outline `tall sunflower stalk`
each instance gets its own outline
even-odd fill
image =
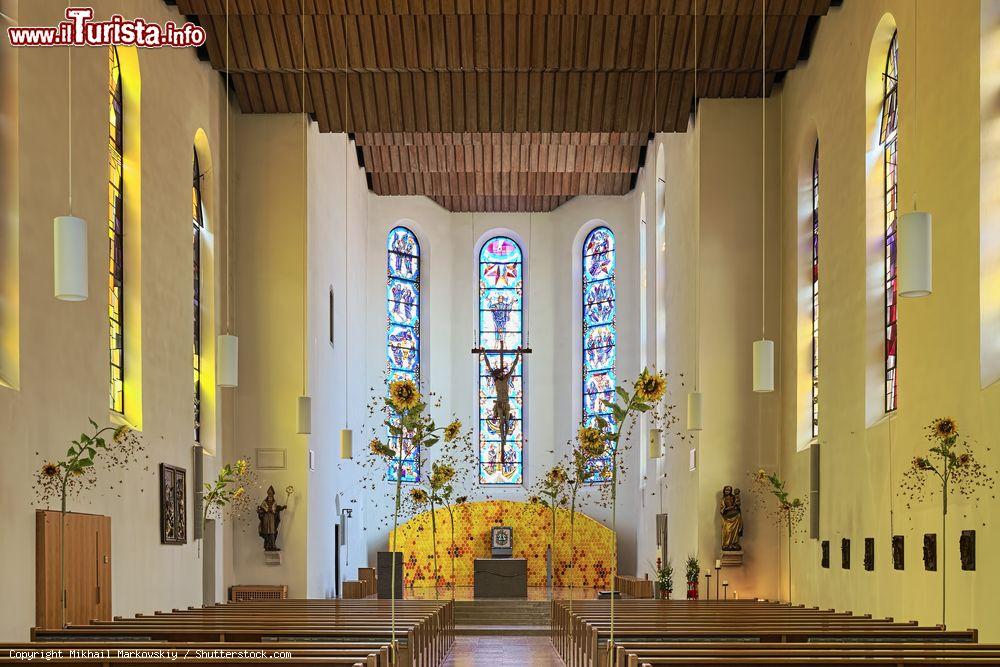
[[[234,463],[223,465],[214,481],[203,484],[201,525],[203,536],[207,522],[211,518],[221,517],[225,511],[232,517],[237,517],[246,513],[252,503],[247,492],[256,488],[259,484],[248,460],[241,458]],[[199,541],[199,555],[201,546]]]
[[[415,514],[422,510],[424,505],[429,505],[431,524],[433,556],[432,557],[435,600],[439,599],[438,589],[440,578],[437,554],[438,550],[436,515],[436,510],[442,506],[448,509],[451,527],[451,567],[452,581],[454,585],[454,520],[451,499],[454,489],[453,482],[457,473],[455,465],[448,459],[434,462],[431,467],[431,475],[425,476],[425,480],[410,490],[410,500],[413,505]],[[446,442],[453,442],[460,438],[461,424],[455,420],[444,429],[444,438]]]
[[[383,398],[385,418],[383,422],[391,440],[398,445],[394,448],[375,437],[370,443],[370,453],[391,463],[395,479],[395,492],[392,537],[390,549],[391,567],[390,581],[392,662],[396,664],[398,660],[396,637],[396,576],[395,559],[399,517],[402,500],[402,490],[404,443],[408,443],[410,451],[418,449],[423,452],[451,434],[457,437],[461,429],[461,423],[456,420],[444,427],[438,427],[428,412],[428,406],[415,383],[409,378],[390,381],[388,397]]]
[[[455,567],[456,552],[455,537],[454,506],[464,504],[468,501],[468,496],[459,496],[452,501],[453,486],[448,485],[441,494],[442,502],[448,513],[449,517],[450,539],[450,547],[449,552],[450,556],[451,578],[451,597],[454,601],[457,585]]]
[[[616,388],[615,399],[610,405],[613,423],[609,423],[604,417],[599,416],[595,418],[593,427],[581,427],[578,436],[582,444],[587,443],[596,450],[600,442],[606,443],[605,451],[610,453],[610,499],[612,514],[612,531],[615,540],[614,553],[612,559],[610,617],[609,655],[613,655],[611,648],[614,643],[616,579],[618,569],[617,558],[616,506],[618,481],[621,470],[620,459],[622,434],[630,432],[626,428],[630,418],[649,411],[664,397],[666,390],[666,377],[661,373],[644,369],[632,384],[631,391],[621,386]],[[592,475],[603,476],[607,472],[602,469],[592,470]]]
[[[770,473],[761,467],[752,477],[752,488],[761,496],[772,495],[777,502],[775,507],[770,513],[772,519],[779,528],[785,528],[786,532],[788,560],[789,605],[792,605],[792,540],[794,531],[804,519],[806,507],[805,503],[801,498],[791,497],[786,488],[786,482],[780,478],[776,472]]]
[[[65,533],[68,498],[97,486],[97,464],[102,461],[108,469],[123,469],[137,461],[144,448],[135,431],[126,425],[101,427],[92,419],[88,419],[93,432],[80,434],[79,438],[72,441],[64,459],[45,463],[35,472],[35,484],[36,498],[39,503],[46,505],[54,498],[58,498],[60,507],[60,617],[62,626],[66,627],[67,596],[65,581],[66,576]]]
[[[927,428],[926,438],[932,443],[925,455],[914,458],[909,469],[903,474],[901,493],[909,497],[908,508],[912,503],[925,500],[935,487],[940,489],[942,501],[942,543],[946,546],[942,550],[942,625],[946,626],[947,524],[949,493],[957,493],[976,504],[984,490],[993,488],[994,480],[988,469],[976,459],[967,440],[960,435],[956,421],[948,417],[935,419]],[[928,481],[936,482],[932,487]]]
[[[569,476],[565,468],[561,465],[555,465],[540,480],[537,487],[537,493],[531,497],[531,502],[542,506],[548,509],[550,514],[550,536],[549,549],[552,577],[552,587],[549,591],[550,599],[553,597],[556,572],[556,555],[555,551],[558,508],[567,506],[569,500],[566,491]]]
[[[577,446],[573,448],[571,456],[571,472],[567,484],[569,491],[570,502],[569,567],[570,572],[569,583],[570,591],[568,608],[572,616],[575,589],[578,578],[576,571],[575,532],[575,523],[578,495],[580,489],[586,483],[590,473],[590,467],[589,462],[604,455],[606,445],[603,438],[599,438],[587,447],[581,439]],[[573,637],[573,624],[569,628],[571,645]],[[584,434],[583,428],[579,434]]]

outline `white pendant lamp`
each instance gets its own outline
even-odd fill
[[[341,430],[340,437],[340,459],[347,460],[353,459],[353,430],[345,428]]]
[[[53,221],[54,243],[54,291],[56,299],[74,302],[88,299],[88,284],[87,279],[88,271],[86,223],[83,219],[71,215],[55,217]]]
[[[86,222],[81,218],[72,215],[73,207],[73,181],[72,84],[73,80],[72,63],[72,49],[68,49],[68,104],[67,108],[68,126],[67,157],[68,181],[68,201],[69,215],[54,217],[53,222],[54,280],[54,295],[58,300],[76,302],[85,300],[89,297],[87,277],[88,272]]]
[[[761,210],[761,338],[753,343],[753,391],[759,393],[774,392],[774,342],[765,338],[766,316],[766,210],[766,40],[766,0],[763,1],[761,15],[761,29],[762,33],[761,46],[762,51],[761,106],[762,145],[761,162],[762,175]]]
[[[899,294],[903,297],[923,297],[932,293],[932,220],[930,212],[914,211],[902,216],[899,222],[898,237],[898,282]]]
[[[753,391],[759,393],[773,392],[774,388],[774,341],[763,339],[753,342]]]
[[[217,337],[217,385],[226,388],[234,388],[238,386],[238,347],[239,341],[237,336],[229,334],[224,334]]]
[[[663,454],[662,435],[661,429],[654,428],[649,429],[648,440],[648,458],[652,460],[661,458]]]
[[[231,333],[232,311],[235,300],[235,284],[232,280],[233,270],[231,249],[233,244],[230,221],[231,217],[230,184],[228,174],[226,180],[226,233],[225,240],[226,262],[226,333],[217,337],[216,355],[217,365],[216,372],[217,386],[224,388],[236,388],[238,384],[238,356],[239,338]],[[229,21],[228,0],[226,6],[226,52],[225,56],[226,68],[226,90],[229,90]],[[226,165],[230,165],[230,122],[229,105],[226,109]]]
[[[303,395],[297,398],[297,434],[311,434],[311,396]]]
[[[698,391],[692,391],[687,396],[687,431],[699,431],[703,430],[703,394]]]

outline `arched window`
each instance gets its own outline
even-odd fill
[[[197,151],[194,151],[193,168],[192,201],[193,261],[193,366],[194,388],[194,444],[201,444],[201,362],[202,358],[201,341],[202,326],[201,311],[201,237],[204,226],[204,213],[201,189],[201,174]]]
[[[479,449],[480,453],[479,480],[485,484],[520,484],[523,480],[523,360],[519,361],[509,380],[510,419],[506,426],[507,432],[506,442],[501,438],[501,424],[494,414],[496,389],[489,369],[509,368],[516,358],[510,351],[523,346],[523,255],[520,247],[512,238],[497,235],[489,240],[481,248],[479,262],[479,346],[487,351],[479,356]]]
[[[812,236],[811,240],[812,256],[812,359],[811,406],[812,438],[818,437],[819,430],[819,287],[819,143],[817,139],[814,151],[812,169]]]
[[[615,237],[609,228],[602,226],[591,231],[584,242],[582,256],[583,275],[582,279],[583,343],[582,376],[582,417],[585,425],[591,426],[599,416],[612,425],[614,421],[609,405],[613,403],[616,384],[615,364],[616,360],[616,336]],[[605,456],[591,460],[592,472],[588,480],[594,482],[610,481],[610,452]]]
[[[885,294],[885,410],[892,413],[897,407],[897,295],[896,262],[898,173],[897,169],[898,107],[898,46],[897,33],[893,33],[888,50],[883,75],[883,96],[880,126],[880,140],[883,145],[884,167],[884,193],[885,257],[884,272]]]
[[[408,378],[420,386],[420,247],[415,235],[406,227],[398,226],[389,231],[387,243],[387,358],[389,381]],[[420,452],[407,437],[400,440],[389,435],[389,445],[396,449],[402,447],[401,478],[403,482],[418,482],[420,478]],[[394,462],[387,471],[387,479],[396,481],[397,470]]]
[[[123,128],[123,90],[120,64],[116,47],[110,46],[109,51],[109,93],[110,97],[109,152],[109,211],[108,222],[109,244],[109,312],[110,370],[110,409],[117,413],[124,414],[124,321],[122,313],[124,280],[123,265],[124,261],[123,206],[123,157],[124,153]]]

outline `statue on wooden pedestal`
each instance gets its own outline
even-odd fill
[[[276,544],[281,517],[280,513],[288,507],[277,503],[275,499],[275,491],[273,486],[269,486],[265,500],[257,507],[257,513],[259,520],[259,534],[264,542],[264,550],[268,552],[281,551]]]
[[[743,535],[743,523],[741,509],[740,490],[728,485],[724,487],[720,510],[722,529],[722,551],[742,551],[741,539]]]

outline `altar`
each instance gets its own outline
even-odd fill
[[[474,598],[527,598],[527,558],[476,558],[474,562]]]

